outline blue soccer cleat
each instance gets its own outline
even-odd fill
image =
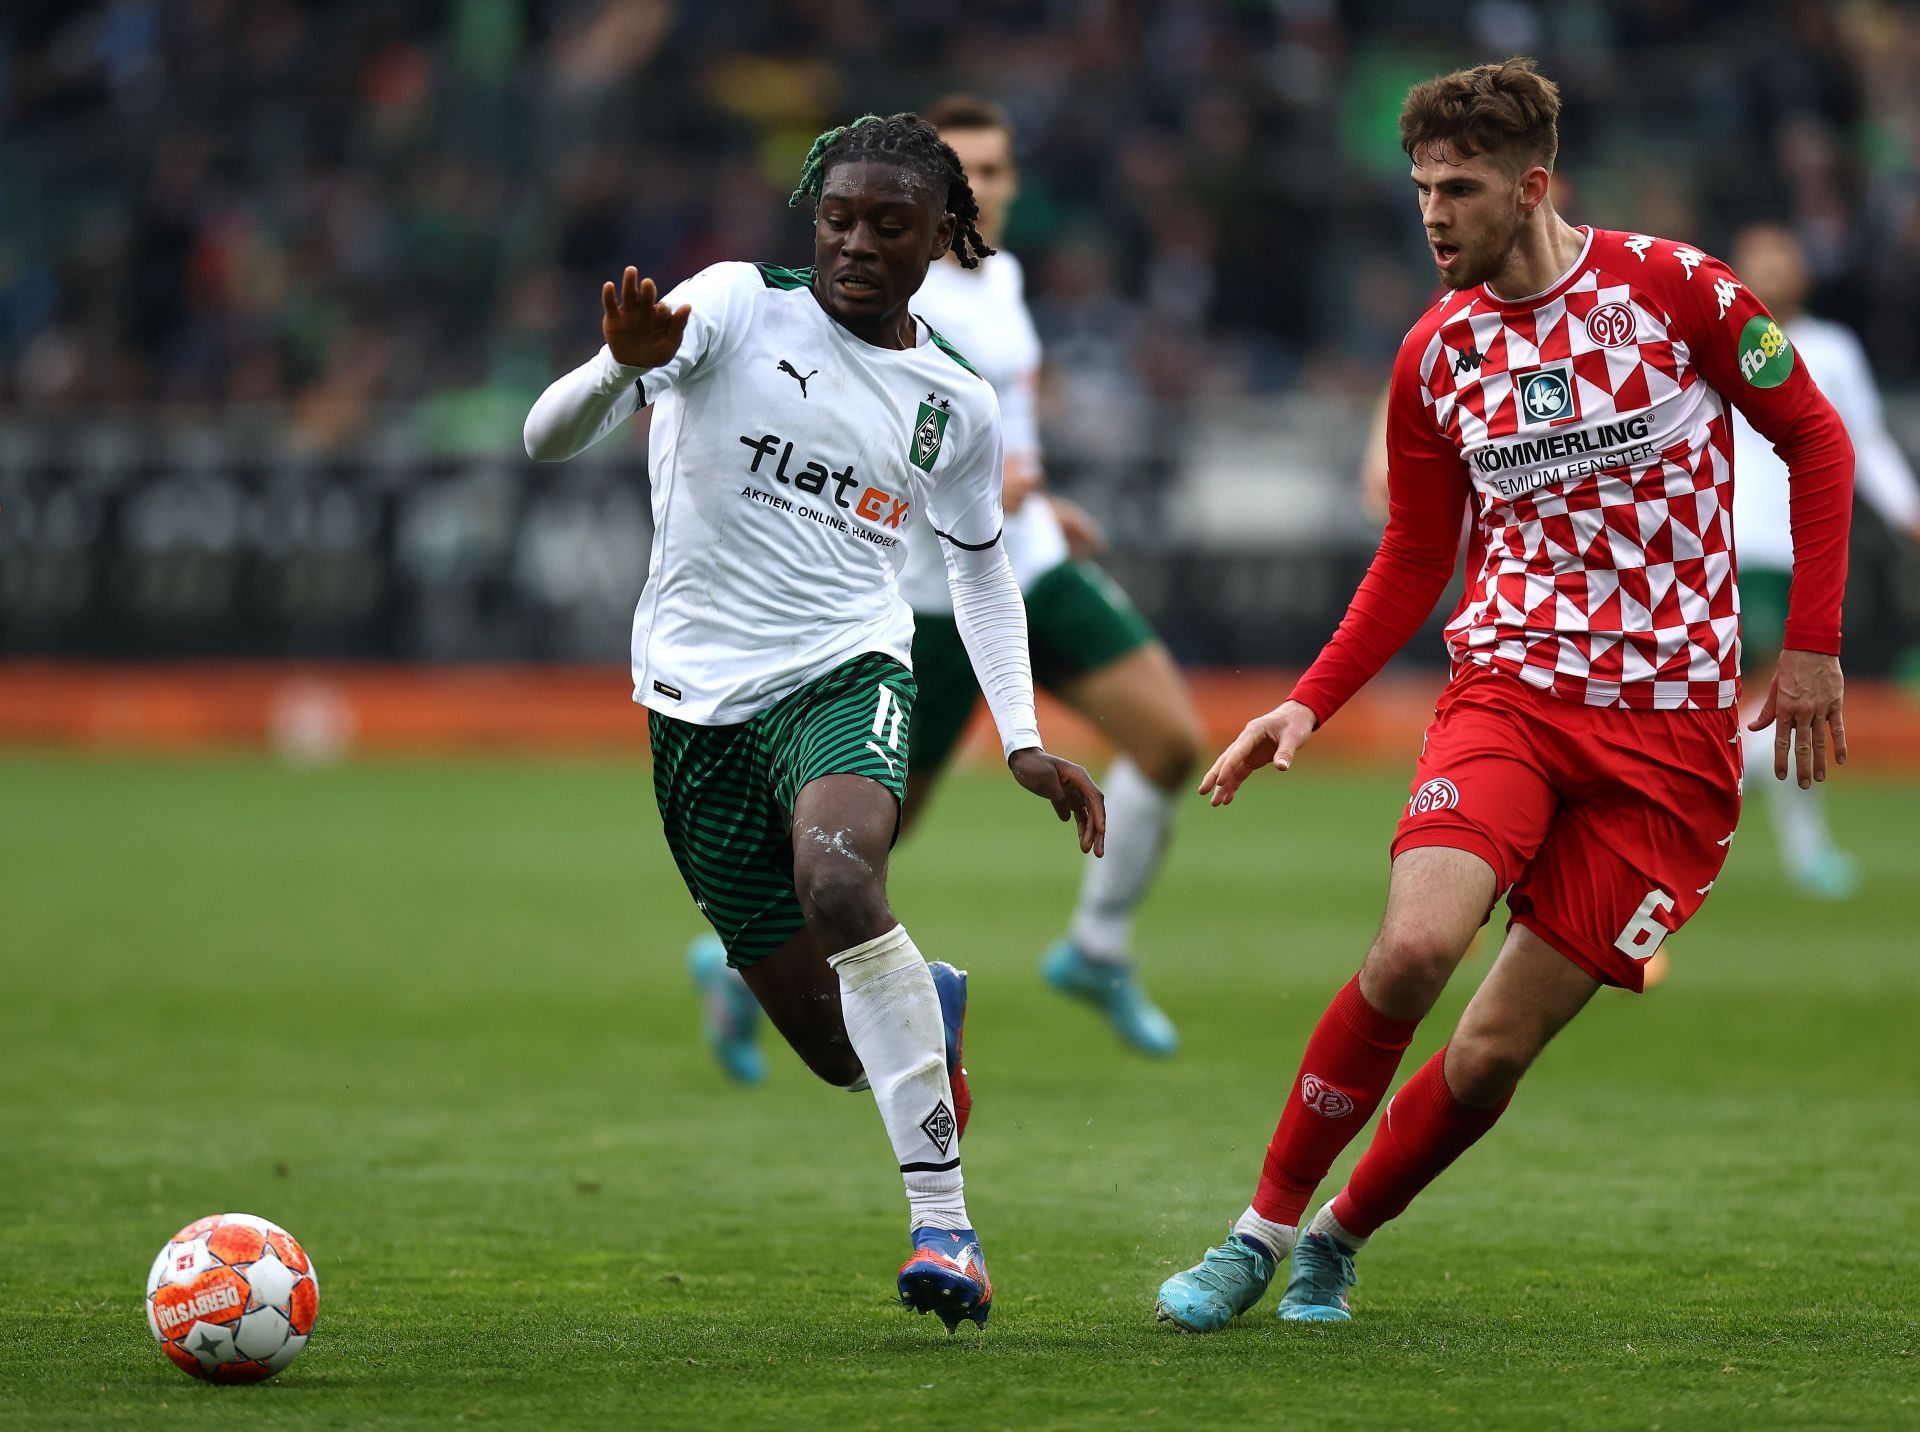
[[[1147,1054],[1165,1057],[1178,1051],[1179,1038],[1172,1022],[1151,1000],[1139,983],[1130,965],[1091,960],[1069,938],[1060,940],[1043,958],[1042,972],[1046,982],[1057,991],[1088,1003],[1100,1010],[1123,1042]]]
[[[963,1061],[963,1034],[967,1000],[967,973],[944,961],[930,961],[928,967],[933,976],[940,1004],[945,1036],[945,1055],[949,1076],[957,1140],[965,1133],[972,1105],[970,1086]]]
[[[729,1079],[746,1086],[761,1083],[765,1076],[765,1059],[756,1042],[761,1013],[757,1000],[736,973],[728,967],[724,945],[711,933],[698,936],[688,948],[689,971],[702,997],[706,1038],[720,1067]]]
[[[953,1230],[922,1228],[913,1231],[914,1252],[898,1272],[898,1293],[903,1306],[923,1314],[931,1311],[940,1317],[951,1335],[963,1319],[970,1319],[983,1328],[988,1320],[992,1297],[992,1287],[976,1234],[971,1229]]]
[[[1217,1332],[1260,1300],[1270,1284],[1277,1266],[1274,1258],[1259,1245],[1234,1232],[1222,1245],[1209,1249],[1199,1264],[1167,1279],[1159,1290],[1155,1316],[1191,1333]]]
[[[1280,1320],[1299,1322],[1350,1322],[1353,1314],[1346,1295],[1357,1280],[1353,1255],[1328,1235],[1309,1232],[1298,1239],[1292,1252],[1292,1275],[1275,1313]]]

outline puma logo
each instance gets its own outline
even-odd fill
[[[778,365],[778,370],[792,377],[799,383],[803,399],[808,396],[807,385],[810,378],[817,375],[818,369],[813,370],[803,377],[789,361],[782,359]]]

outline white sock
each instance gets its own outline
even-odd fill
[[[910,1228],[970,1229],[965,1207],[957,1131],[944,1052],[944,1031],[936,988],[926,962],[901,925],[883,935],[828,957],[839,978],[843,1015],[850,1040],[869,1081],[903,1175],[910,1211]]]
[[[1260,1216],[1250,1205],[1234,1224],[1233,1232],[1241,1237],[1252,1240],[1267,1250],[1276,1262],[1284,1261],[1288,1257],[1296,1237],[1295,1226],[1274,1223]]]
[[[1108,824],[1104,858],[1087,856],[1077,906],[1068,932],[1073,943],[1089,960],[1108,963],[1125,963],[1129,960],[1131,932],[1135,911],[1152,883],[1162,861],[1176,807],[1173,795],[1158,788],[1124,755],[1109,768],[1104,781]]]
[[[1741,742],[1747,791],[1757,784],[1764,792],[1782,863],[1791,871],[1801,871],[1831,847],[1831,838],[1825,816],[1822,790],[1817,786],[1804,791],[1799,788],[1790,759],[1790,778],[1783,782],[1773,776],[1775,734],[1772,727],[1758,732],[1745,731]]]
[[[1309,1224],[1308,1232],[1330,1238],[1343,1246],[1349,1253],[1356,1253],[1366,1246],[1369,1237],[1354,1235],[1341,1226],[1332,1213],[1332,1201],[1330,1200],[1319,1209]]]

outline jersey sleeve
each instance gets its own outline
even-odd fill
[[[1001,480],[1002,448],[997,400],[983,383],[984,402],[975,429],[963,434],[963,446],[955,451],[951,466],[937,480],[929,510],[930,524],[941,541],[956,624],[1007,756],[1017,750],[1040,746],[1023,601],[1001,538]]]
[[[1671,266],[1649,267],[1701,376],[1769,442],[1788,469],[1793,566],[1785,647],[1832,654],[1839,653],[1855,455],[1844,425],[1778,323],[1723,262],[1682,246],[1672,246]]]
[[[1002,525],[1002,478],[1003,446],[999,404],[992,389],[982,382],[978,389],[983,400],[954,415],[968,426],[952,435],[959,439],[947,467],[933,477],[927,511],[932,526],[943,542],[969,550],[980,550],[998,543]]]
[[[1389,514],[1381,544],[1338,629],[1290,696],[1311,709],[1322,725],[1416,633],[1441,598],[1457,562],[1462,520],[1472,490],[1464,460],[1436,425],[1424,397],[1419,370],[1432,330],[1424,322],[1401,345],[1390,384],[1387,409],[1388,489]]]
[[[1021,326],[1022,350],[1032,356],[1032,361],[1022,364],[1010,383],[997,392],[1000,408],[1004,453],[1009,458],[1020,457],[1039,462],[1041,450],[1038,416],[1041,344],[1024,294],[1024,272],[1016,269],[1018,275],[1014,308]],[[1001,259],[1011,259],[1012,255],[1002,255]]]
[[[686,304],[691,310],[681,345],[669,362],[641,372],[638,382],[643,401],[649,405],[667,391],[697,378],[743,338],[751,321],[755,298],[766,288],[754,264],[729,262],[711,266],[678,284],[660,300],[671,310]]]
[[[620,364],[604,344],[593,358],[549,385],[530,411],[522,432],[527,455],[537,461],[563,461],[600,442],[643,405],[706,369],[747,330],[754,293],[763,287],[752,264],[729,263],[712,266],[675,287],[663,300],[671,309],[686,303],[692,309],[679,349],[667,363],[651,369]]]
[[[1856,452],[1856,482],[1860,493],[1891,528],[1904,532],[1920,524],[1920,489],[1911,464],[1886,426],[1884,410],[1868,359],[1857,338],[1849,331],[1834,325],[1835,371],[1820,374],[1821,385],[1845,425]]]

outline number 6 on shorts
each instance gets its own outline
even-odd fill
[[[1654,956],[1669,931],[1654,918],[1657,913],[1669,913],[1675,908],[1676,900],[1657,888],[1649,891],[1614,942],[1617,949],[1637,962],[1643,962]]]

